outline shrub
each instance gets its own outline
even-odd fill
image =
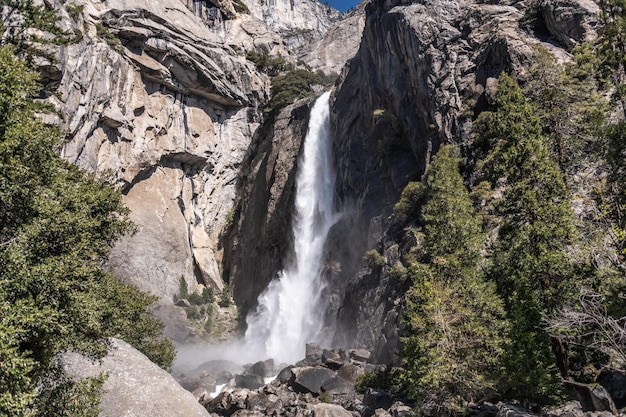
[[[382,268],[385,264],[385,257],[379,253],[376,249],[371,249],[373,250],[368,251],[363,258],[363,263],[372,271],[378,270]]]

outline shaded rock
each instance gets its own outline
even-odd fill
[[[291,384],[295,378],[295,375],[293,371],[294,367],[290,366],[281,370],[276,379],[282,384]]]
[[[394,402],[393,396],[385,391],[368,388],[365,393],[363,399],[363,404],[369,409],[373,411],[377,409],[389,409]]]
[[[234,376],[231,372],[227,371],[222,371],[215,376],[216,382],[218,384],[226,384],[230,382],[234,377]]]
[[[274,375],[274,363],[273,359],[266,359],[268,360],[256,362],[250,369],[250,372],[256,375],[263,377],[269,377]]]
[[[332,401],[338,403],[343,404],[347,402],[355,399],[356,395],[355,389],[353,384],[338,376],[336,376],[322,383],[321,388],[322,391],[329,394]]]
[[[603,387],[604,387],[611,397],[614,402],[616,407],[619,409],[626,407],[626,371],[613,369],[603,369],[598,376],[596,381]]]
[[[329,368],[334,370],[338,370],[346,362],[346,358],[345,358],[339,353],[333,350],[324,349],[322,356],[322,363]]]
[[[241,209],[234,221],[231,233],[224,237],[224,253],[223,264],[224,274],[230,277],[229,284],[240,313],[243,317],[256,306],[258,296],[283,267],[282,259],[291,246],[291,219],[294,200],[296,162],[307,130],[312,100],[297,102],[283,109],[277,116],[274,125],[267,124],[256,135],[250,147],[251,160],[246,160],[241,168],[243,179],[241,187]],[[255,261],[250,263],[251,255]]]
[[[498,406],[499,410],[495,417],[536,417],[536,415],[525,408],[519,405],[513,404],[499,404]]]
[[[111,339],[111,346],[107,355],[100,361],[93,362],[84,356],[74,353],[67,353],[61,356],[61,361],[65,370],[71,375],[78,378],[95,377],[102,373],[109,375],[103,387],[100,405],[102,415],[112,416],[159,417],[208,417],[208,413],[196,400],[193,395],[176,382],[173,377],[153,363],[141,353],[125,342],[118,339]]]
[[[403,417],[408,416],[412,414],[412,409],[408,406],[401,402],[396,402],[390,407],[389,411],[393,417]]]
[[[313,413],[313,417],[353,417],[349,411],[342,407],[338,405],[330,404],[323,404],[317,404],[312,407]]]
[[[596,29],[598,25],[598,14],[600,10],[597,4],[591,0],[544,0],[539,3],[539,12],[541,17],[544,21],[547,29],[565,48],[570,49],[583,42],[590,42],[594,40],[596,36]]]
[[[186,377],[178,378],[177,380],[181,385],[185,389],[193,393],[197,391],[205,391],[206,393],[210,393],[215,391],[217,383],[215,379],[209,375],[195,378],[193,377]]]
[[[563,381],[569,388],[573,389],[581,405],[583,411],[607,411],[617,415],[616,407],[611,397],[605,388],[600,385],[591,385],[570,381]]]
[[[241,375],[235,375],[235,386],[239,388],[243,388],[251,390],[257,389],[265,385],[264,381],[262,376],[253,374],[245,374]]]
[[[237,411],[246,409],[246,402],[248,394],[248,391],[244,390],[236,390],[232,392],[222,392],[214,399],[208,402],[205,406],[210,413],[215,413],[219,415],[228,417]]]
[[[361,367],[351,363],[347,363],[343,365],[337,372],[340,377],[348,381],[354,385],[356,383],[358,376],[363,374],[366,371]]]
[[[296,391],[304,393],[312,393],[316,394],[320,392],[323,385],[329,382],[336,377],[336,374],[332,371],[326,368],[306,367],[298,367],[291,370],[295,376],[293,380],[290,384]]]
[[[354,360],[364,362],[368,362],[371,356],[371,352],[365,349],[353,349],[349,350],[349,352],[350,357]]]

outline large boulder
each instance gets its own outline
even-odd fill
[[[347,410],[339,405],[321,403],[323,404],[317,404],[313,406],[313,417],[352,417],[352,413]]]
[[[100,416],[105,417],[131,416],[136,417],[208,417],[209,413],[198,403],[192,394],[179,385],[173,377],[153,363],[148,358],[124,341],[117,339],[111,339],[109,353],[100,361],[93,361],[77,353],[66,353],[61,358],[61,363],[68,374],[79,379],[95,377],[101,374],[108,376],[103,386],[100,406],[101,410]]]
[[[291,383],[291,385],[296,391],[304,393],[311,393],[315,394],[320,393],[323,386],[328,383],[336,377],[336,373],[329,369],[318,367],[300,367],[291,369],[296,378]]]
[[[603,387],[604,387],[611,397],[614,402],[616,407],[619,409],[626,407],[626,371],[613,369],[603,369],[597,378],[597,382]]]

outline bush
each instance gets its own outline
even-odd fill
[[[314,72],[300,69],[296,69],[277,76],[272,80],[271,91],[272,97],[266,107],[265,112],[267,114],[277,113],[283,108],[299,99],[306,97],[313,92],[312,87],[318,85],[329,87],[334,83],[333,77],[327,77],[322,71]]]
[[[417,218],[419,215],[420,208],[425,201],[426,195],[426,189],[424,185],[418,182],[409,182],[405,187],[401,195],[401,197],[394,207],[394,213],[410,218]]]
[[[378,270],[382,268],[385,264],[385,257],[376,250],[372,249],[373,250],[368,251],[363,258],[363,263],[372,271]]]

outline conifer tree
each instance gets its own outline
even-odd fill
[[[458,169],[458,160],[454,155],[456,148],[446,145],[439,150],[425,176],[426,202],[421,211],[425,223],[424,242],[416,260],[409,265],[408,272],[413,282],[406,296],[406,308],[405,323],[407,336],[403,338],[404,380],[409,396],[446,403],[448,407],[455,408],[463,400],[476,399],[495,387],[505,324],[503,307],[493,284],[485,281],[478,268],[480,253],[484,240],[480,225],[480,219],[476,214]]]
[[[42,416],[98,415],[96,395],[101,381],[95,380],[77,383],[63,376],[54,359],[62,351],[71,350],[96,358],[106,354],[108,336],[122,338],[136,347],[158,364],[168,367],[173,359],[174,349],[170,342],[161,337],[162,325],[150,315],[149,307],[156,299],[122,283],[102,266],[115,239],[131,229],[119,192],[105,182],[85,173],[61,159],[55,151],[62,138],[59,129],[43,124],[35,113],[45,110],[31,98],[39,91],[36,73],[22,60],[15,58],[13,46],[2,46],[0,50],[0,415],[9,417]]]
[[[525,98],[515,81],[505,74],[500,77],[495,102],[495,111],[481,115],[477,124],[480,139],[491,142],[493,147],[481,168],[494,185],[504,188],[503,196],[496,204],[496,213],[501,220],[490,275],[497,282],[499,291],[504,300],[511,326],[504,361],[510,394],[519,397],[544,402],[559,391],[560,384],[549,337],[543,328],[543,318],[563,305],[573,294],[573,269],[564,251],[574,240],[574,226],[566,188],[558,166],[551,154],[535,110]]]

